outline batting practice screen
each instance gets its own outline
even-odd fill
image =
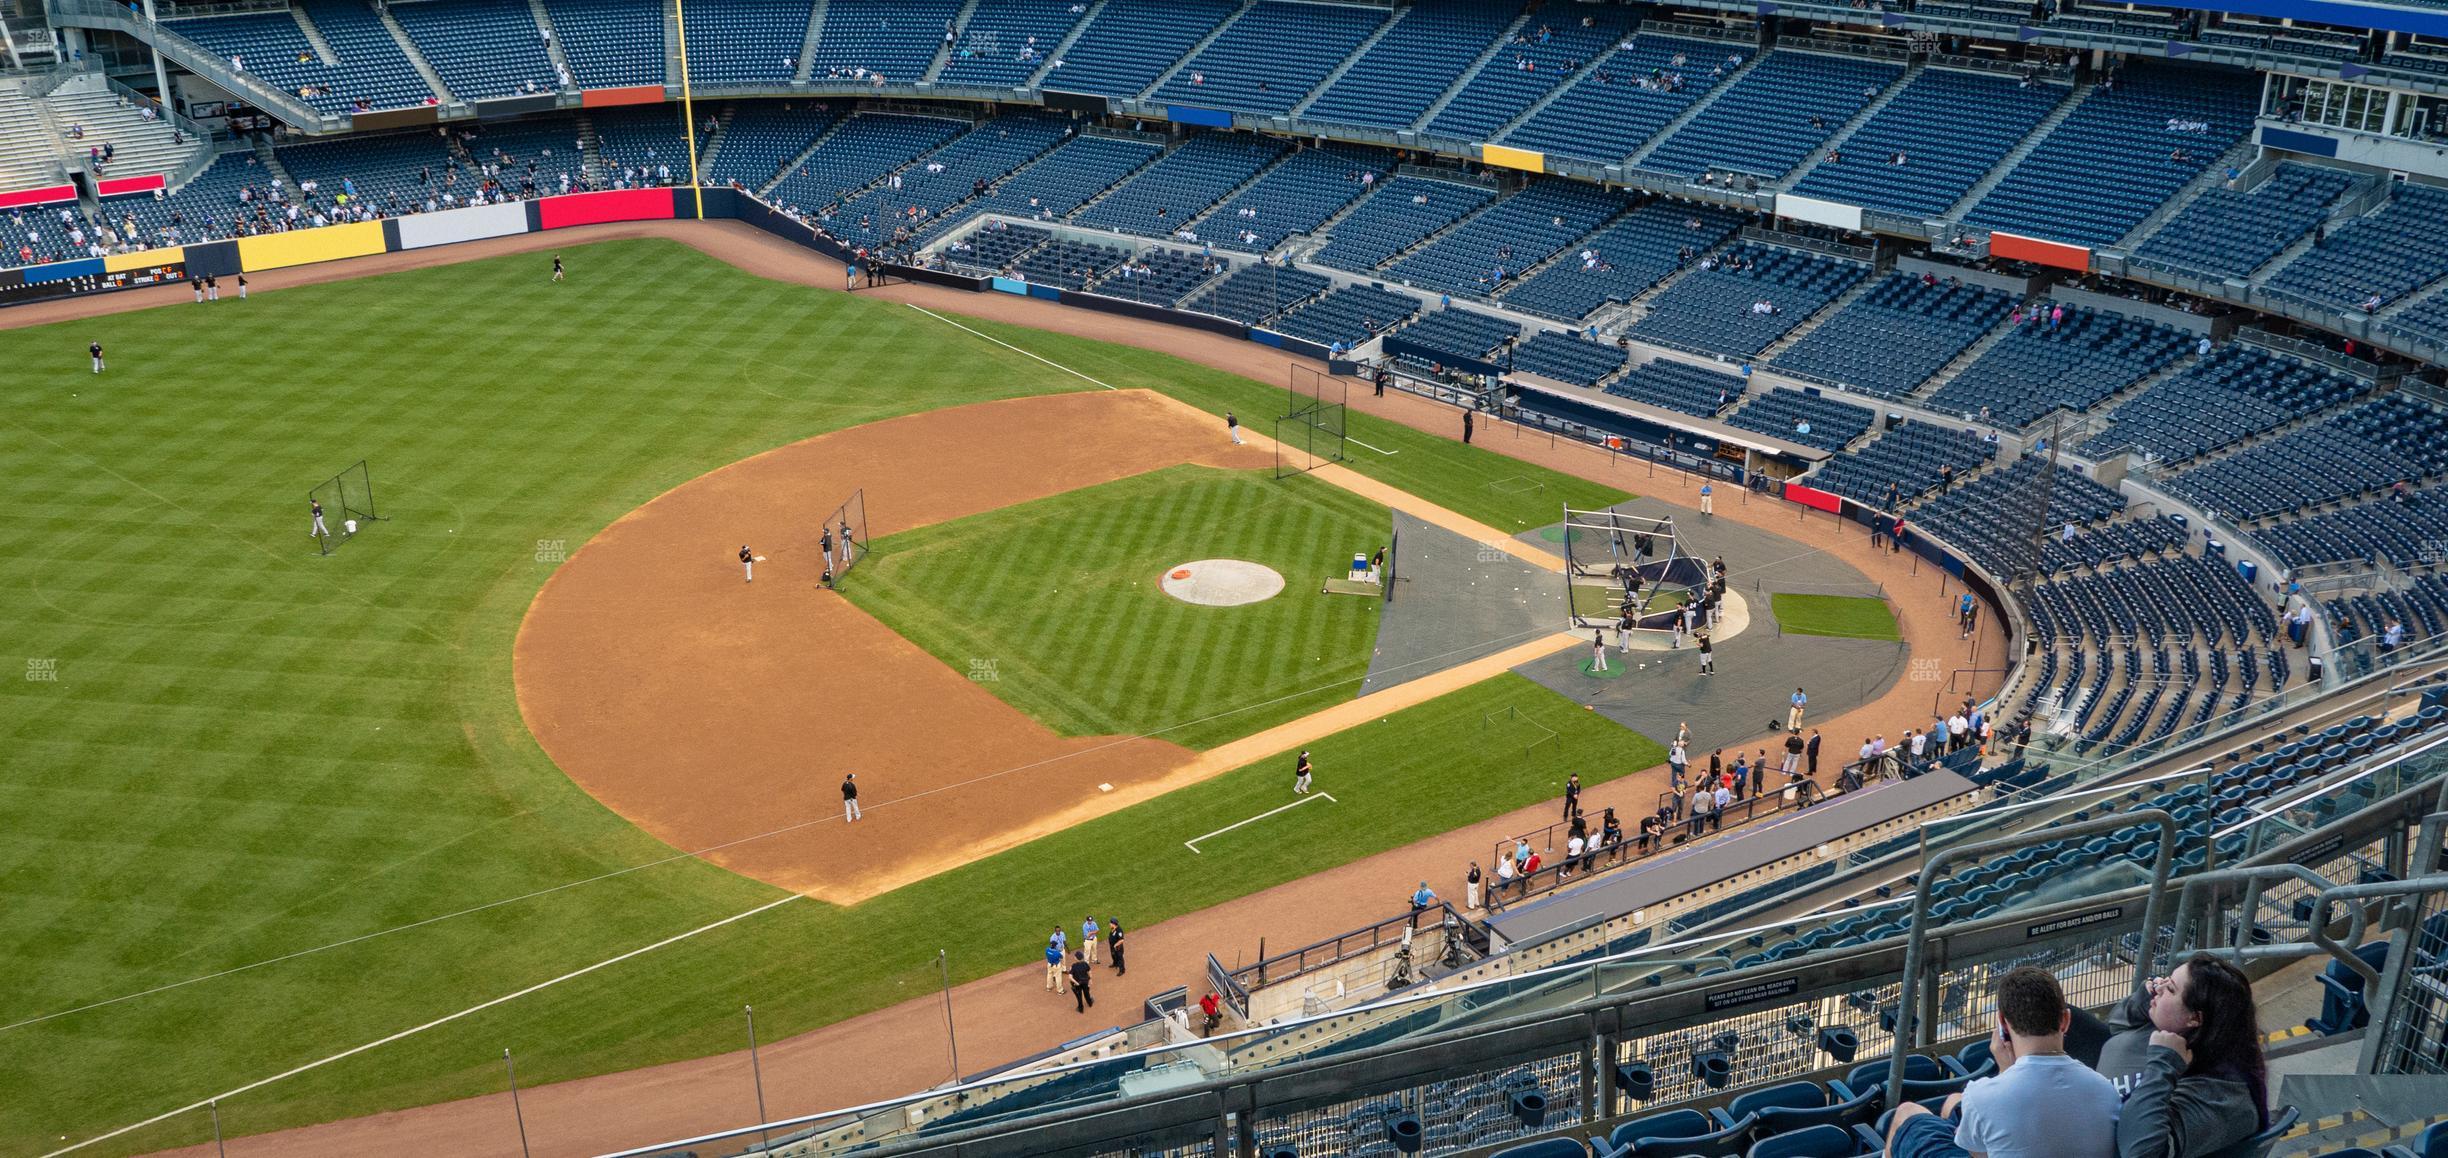
[[[823,563],[837,582],[870,551],[863,487],[823,518],[809,536],[809,549],[824,555]]]
[[[310,503],[319,503],[323,513],[323,532],[315,535],[321,553],[328,555],[369,523],[379,519],[367,461],[362,460],[309,491]]]
[[[1275,419],[1273,434],[1276,447],[1276,478],[1312,471],[1321,465],[1344,460],[1346,445],[1346,400],[1349,380],[1322,373],[1308,366],[1290,366],[1286,414]]]

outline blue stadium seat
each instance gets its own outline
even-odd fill
[[[1964,217],[1973,226],[2093,246],[2114,244],[2235,144],[2250,129],[2259,85],[2250,73],[2133,61],[2119,68],[2114,86],[2097,88]]]

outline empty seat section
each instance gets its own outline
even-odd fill
[[[989,212],[1030,219],[1050,220],[1067,216],[1082,204],[1124,178],[1159,153],[1158,146],[1146,140],[1075,136],[1007,179],[993,185],[986,196],[971,199],[962,207],[964,212],[939,218],[938,229],[946,229],[969,216]]]
[[[1238,268],[1222,280],[1193,295],[1182,307],[1191,311],[1222,317],[1249,325],[1258,324],[1298,304],[1325,292],[1334,283],[1324,276],[1293,268],[1258,262]]]
[[[2168,489],[2209,509],[2239,519],[2261,518],[2448,472],[2448,416],[2427,403],[2402,394],[2391,394],[2166,479]]]
[[[1931,69],[1912,80],[1827,157],[1812,167],[1794,189],[1797,193],[1918,219],[1939,215],[1962,198],[2070,94],[2067,86],[2042,83],[2024,84],[2010,77]],[[1900,152],[1904,164],[1891,163]]]
[[[599,156],[616,174],[631,167],[649,171],[668,165],[672,170],[671,183],[687,182],[687,126],[682,122],[683,105],[669,104],[599,110],[589,117],[597,137]]]
[[[438,98],[408,58],[397,39],[365,0],[303,0],[297,8],[311,21],[339,62],[340,86],[347,97],[372,109],[398,108],[431,103]]]
[[[1539,181],[1490,205],[1469,220],[1393,264],[1386,272],[1390,277],[1421,288],[1484,299],[1490,297],[1525,270],[1541,262],[1626,207],[1622,196],[1579,182],[1552,179]]]
[[[2095,246],[2114,244],[2239,141],[2252,124],[2259,79],[2250,73],[2134,62],[2119,69],[2113,87],[2099,86],[1965,216],[1973,226]]]
[[[1510,286],[1501,298],[1508,307],[1565,321],[1578,321],[1605,305],[1627,303],[1733,236],[1740,222],[1731,212],[1714,207],[1694,207],[1660,202],[1646,205],[1624,216],[1597,233],[1573,244],[1569,256]]]
[[[2247,193],[2219,187],[2206,190],[2149,237],[2136,249],[2136,258],[2146,264],[2221,277],[2243,277],[2319,226],[2330,206],[2356,181],[2352,173],[2306,164],[2281,164],[2269,179]]]
[[[1217,207],[1195,225],[1202,240],[1219,248],[1264,253],[1294,234],[1309,233],[1370,189],[1374,180],[1384,177],[1385,157],[1349,146],[1303,147]]]
[[[1710,92],[1723,76],[1749,56],[1749,49],[1731,49],[1723,42],[1678,38],[1642,33],[1581,74],[1568,89],[1505,136],[1504,143],[1602,164],[1617,164],[1643,146],[1660,129]]]
[[[1015,87],[1023,84],[1040,69],[1084,15],[1084,7],[1075,0],[980,0],[956,33],[954,46],[938,77],[938,84]]]
[[[562,52],[581,88],[657,85],[664,83],[666,40],[663,5],[657,0],[543,0]]]
[[[1370,270],[1494,199],[1497,190],[1483,185],[1406,175],[1376,183],[1372,193],[1332,228],[1330,242],[1314,255],[1315,262],[1356,272]]]
[[[1070,125],[1067,119],[1033,112],[1012,114],[981,123],[940,148],[896,168],[897,188],[889,178],[842,203],[826,226],[829,234],[854,246],[885,244],[898,248],[930,229],[939,217],[976,195],[980,187],[1002,180],[1059,141]]]
[[[959,0],[825,0],[823,21],[808,65],[811,80],[860,80],[859,71],[882,76],[887,83],[907,84],[919,81],[934,59],[942,42],[942,32],[963,8]]]
[[[320,112],[343,112],[360,95],[347,68],[325,65],[291,12],[283,11],[183,19],[163,19],[162,26],[191,40],[225,60],[243,73],[300,99]]]
[[[1532,14],[1510,41],[1465,81],[1464,85],[1430,121],[1425,131],[1434,136],[1481,142],[1559,86],[1566,83],[1628,35],[1633,24],[1621,11],[1601,6],[1587,13],[1550,10]],[[1592,20],[1591,27],[1580,27],[1581,16]]]
[[[1869,268],[1862,264],[1774,246],[1741,245],[1674,282],[1651,303],[1648,314],[1627,332],[1634,338],[1690,351],[1748,357],[1760,352],[1866,276]]]
[[[1386,10],[1353,6],[1258,0],[1202,51],[1181,65],[1156,91],[1152,100],[1266,115],[1287,113],[1389,18]]]
[[[449,177],[461,167],[456,155],[430,130],[372,136],[353,136],[281,146],[278,153],[281,164],[296,181],[318,186],[317,200],[329,205],[337,195],[349,193],[389,216],[418,211],[449,188],[462,202],[475,191],[477,183],[462,172],[454,182]],[[500,180],[516,190],[526,175],[523,164],[504,168]]]
[[[1447,357],[1486,361],[1508,340],[1518,339],[1522,326],[1508,319],[1464,309],[1446,308],[1428,314],[1400,332],[1400,337]],[[1417,369],[1434,370],[1439,360],[1405,352],[1398,360]]]
[[[2448,274],[2448,190],[2401,183],[2380,211],[2338,227],[2326,240],[2279,269],[2264,287],[2273,296],[2337,310],[2371,310],[2383,308],[2415,289]]]
[[[415,3],[391,3],[388,10],[457,99],[478,100],[521,92],[556,90],[561,84],[556,67],[546,51],[529,0],[431,0]]]
[[[2146,376],[2173,364],[2194,346],[2195,337],[2165,325],[2087,309],[2066,309],[2062,323],[2052,326],[2037,306],[2024,314],[2025,321],[1928,398],[1926,405],[1945,412],[1986,418],[1999,426],[2018,429],[2059,407],[2082,411]]]
[[[1318,96],[1305,112],[1305,118],[1331,123],[1403,129],[1415,123],[1435,101],[1510,24],[1515,14],[1505,7],[1476,0],[1423,0],[1400,10],[1395,24],[1344,73]]]
[[[1682,413],[1711,419],[1741,399],[1745,382],[1735,375],[1667,358],[1660,358],[1633,369],[1605,387],[1605,392]]]
[[[1067,239],[1057,239],[1025,254],[1013,263],[1014,273],[1030,282],[1073,290],[1082,289],[1092,280],[1120,266],[1130,255],[1130,251],[1122,247]]]
[[[1239,8],[1232,0],[1108,0],[1098,16],[1040,81],[1042,88],[1131,99],[1168,73],[1183,55]]]
[[[1543,331],[1515,348],[1513,363],[1516,369],[1574,385],[1592,387],[1621,369],[1630,357],[1615,345],[1592,342],[1567,331]]]
[[[2361,389],[2355,379],[2244,343],[2229,343],[2181,373],[2156,383],[2109,412],[2107,427],[2084,443],[2083,452],[2096,458],[2128,449],[2175,463],[2190,459],[2346,400]]]
[[[1767,56],[1640,162],[1643,168],[1688,175],[1714,169],[1737,171],[1765,178],[1782,177],[1903,74],[1901,66],[1887,62],[1778,51]]]
[[[1142,251],[1097,281],[1092,289],[1097,294],[1174,307],[1222,273],[1225,267],[1221,260],[1182,250],[1150,248]]]
[[[798,57],[806,41],[812,6],[809,0],[691,0],[682,7],[686,18],[688,76],[692,85],[716,87],[728,85],[780,86],[791,83],[798,74]]]
[[[1887,500],[1891,489],[1906,503],[1941,486],[1947,475],[1943,468],[1950,468],[1959,481],[1995,456],[1996,448],[1971,431],[1908,420],[1852,452],[1832,459],[1802,480],[1811,485],[1884,510],[1893,509]]]
[[[2003,291],[1965,284],[1936,281],[1929,275],[1892,272],[1778,356],[1772,366],[1785,373],[1885,397],[1910,394],[2005,318],[2012,297]]]
[[[1195,136],[1127,181],[1078,216],[1079,223],[1152,237],[1167,237],[1185,229],[1220,198],[1240,186],[1288,151],[1288,146],[1273,138],[1246,134],[1215,132]]]
[[[1778,387],[1764,394],[1754,394],[1740,409],[1722,419],[1730,426],[1770,435],[1818,449],[1836,451],[1868,431],[1877,418],[1874,411],[1817,393]]]
[[[703,173],[710,184],[737,181],[751,190],[762,189],[780,177],[786,166],[797,158],[836,123],[840,114],[836,108],[803,101],[756,101],[737,104]]]
[[[1268,326],[1287,335],[1330,346],[1339,343],[1348,348],[1366,341],[1378,333],[1401,324],[1419,311],[1421,303],[1413,297],[1372,286],[1347,286],[1294,309]]]
[[[863,113],[845,120],[812,156],[775,188],[776,200],[814,213],[838,205],[900,166],[971,128],[968,123],[945,118]]]

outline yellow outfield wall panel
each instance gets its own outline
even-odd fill
[[[1544,153],[1490,144],[1482,144],[1482,159],[1485,164],[1537,173],[1545,173]]]
[[[166,247],[140,251],[132,253],[106,255],[104,259],[106,272],[114,272],[182,263],[184,259],[184,247]]]
[[[239,239],[240,266],[246,271],[259,271],[386,252],[383,223],[376,221],[328,226]]]

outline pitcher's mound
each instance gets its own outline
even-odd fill
[[[1168,569],[1160,582],[1165,593],[1188,603],[1210,606],[1233,606],[1259,602],[1279,594],[1286,585],[1283,577],[1273,569],[1253,562],[1228,559],[1211,559],[1185,563]]]

